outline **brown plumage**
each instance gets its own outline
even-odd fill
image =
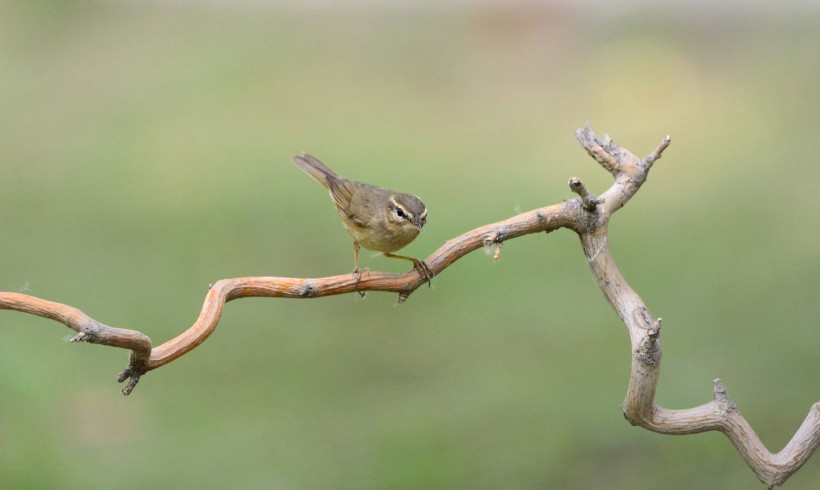
[[[391,254],[412,242],[420,232],[426,223],[427,211],[425,205],[417,196],[393,191],[369,184],[347,180],[336,173],[310,154],[305,154],[293,156],[293,162],[306,173],[327,188],[344,226],[354,240],[354,272],[361,276],[358,260],[359,247],[383,253],[387,257],[404,259],[413,262],[414,266],[429,283],[433,274],[424,262],[415,258]]]

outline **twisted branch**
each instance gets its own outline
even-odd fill
[[[579,198],[517,215],[506,220],[480,227],[448,241],[424,261],[436,276],[461,257],[481,247],[496,246],[494,258],[500,257],[500,245],[507,240],[529,234],[567,228],[578,234],[591,271],[602,293],[629,330],[633,355],[630,380],[622,411],[631,423],[662,434],[687,434],[716,430],[726,435],[759,479],[770,489],[783,483],[807,461],[820,443],[820,402],[814,404],[805,420],[786,447],[778,453],[769,452],[729,398],[721,380],[713,380],[713,400],[697,407],[681,410],[671,410],[655,405],[654,398],[660,371],[661,349],[660,345],[661,319],[654,317],[617,268],[609,248],[606,234],[609,218],[632,198],[646,180],[649,171],[670,144],[668,135],[646,158],[640,159],[608,138],[601,140],[587,126],[575,132],[578,140],[590,155],[615,177],[613,185],[599,196],[591,195],[579,178],[570,179],[569,187]],[[129,366],[118,377],[118,381],[130,380],[122,390],[127,396],[143,374],[169,363],[190,351],[207,339],[217,326],[225,303],[240,298],[255,297],[311,298],[365,291],[386,291],[399,293],[400,303],[427,280],[415,269],[402,274],[367,272],[361,278],[353,274],[319,278],[250,277],[220,280],[211,286],[198,319],[192,326],[175,338],[153,348],[150,338],[137,331],[110,327],[94,320],[76,308],[18,293],[0,293],[0,308],[33,314],[61,322],[78,333],[71,342],[88,342],[130,349]]]
[[[633,352],[630,381],[622,409],[629,423],[663,434],[689,434],[714,430],[724,433],[730,440],[761,482],[769,488],[782,484],[808,460],[820,442],[820,402],[814,404],[805,420],[789,443],[778,454],[769,452],[735,405],[729,399],[719,378],[713,381],[713,400],[703,405],[689,409],[669,410],[653,403],[660,371],[661,349],[659,339],[662,319],[653,317],[640,297],[628,284],[616,265],[609,248],[606,232],[609,217],[629,200],[645,181],[649,170],[671,142],[668,136],[643,160],[607,140],[602,142],[588,127],[577,131],[578,139],[592,157],[613,173],[616,183],[601,196],[605,203],[597,207],[594,224],[579,233],[585,255],[597,284],[610,304],[628,328]]]

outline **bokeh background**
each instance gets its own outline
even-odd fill
[[[610,223],[610,242],[625,276],[664,323],[664,357],[657,402],[673,409],[705,403],[717,376],[770,449],[780,450],[820,396],[818,302],[820,291],[817,148],[820,125],[820,12],[817,2],[692,2],[672,7],[649,2],[444,2],[86,1],[6,0],[0,11],[0,290],[22,292],[76,306],[103,323],[141,330],[159,344],[187,328],[197,316],[208,285],[221,278],[270,275],[311,277],[347,273],[352,265],[351,245],[324,191],[289,162],[292,153],[311,151],[346,176],[421,195],[429,207],[429,227],[405,252],[424,258],[444,241],[477,226],[572,197],[565,182],[577,175],[598,193],[611,181],[574,140],[574,129],[585,124],[643,156],[668,133],[674,141],[642,190]],[[72,333],[60,324],[14,312],[0,312],[0,488],[470,489],[493,488],[635,489],[762,488],[726,438],[716,433],[671,438],[631,427],[618,410],[628,381],[630,353],[627,333],[593,283],[575,235],[561,231],[508,241],[498,262],[480,251],[465,257],[399,307],[394,294],[351,295],[315,300],[246,299],[230,303],[215,334],[191,354],[145,377],[129,398],[113,380],[128,358],[124,350],[64,343]],[[787,483],[787,488],[820,488],[820,463],[815,457]],[[365,266],[399,272],[406,264],[364,254]]]

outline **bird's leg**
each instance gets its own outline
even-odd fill
[[[356,274],[356,283],[353,289],[357,289],[359,284],[361,280],[363,271],[359,266],[359,254],[360,246],[358,242],[354,242],[353,246],[354,250],[354,267],[353,274]],[[366,294],[366,291],[358,291],[359,295],[364,298]]]
[[[359,266],[359,253],[360,247],[359,243],[354,241],[353,245],[354,253],[354,268],[353,273],[361,275],[361,272]]]
[[[431,287],[431,280],[434,275],[432,271],[425,262],[419,259],[411,257],[400,255],[393,254],[388,252],[382,252],[385,257],[401,259],[411,261],[414,265],[414,267],[420,274],[425,281],[428,282],[428,286]]]

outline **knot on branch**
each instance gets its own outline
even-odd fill
[[[652,326],[646,329],[646,336],[640,342],[639,346],[635,352],[635,357],[641,364],[651,366],[659,362],[661,357],[661,352],[658,340],[660,335],[662,319],[658,318],[652,322]],[[649,315],[648,311],[641,309],[645,314]]]
[[[506,233],[502,231],[493,231],[484,236],[482,240],[482,244],[489,254],[490,247],[495,243],[495,248],[493,254],[493,260],[499,261],[501,253],[501,248],[503,241],[506,237]]]
[[[297,293],[299,297],[310,298],[316,295],[316,289],[312,281],[306,279],[303,284],[297,288]]]
[[[635,358],[643,365],[648,366],[652,366],[658,363],[661,357],[661,352],[658,346],[657,337],[648,336],[643,339],[640,345],[635,352]]]
[[[93,344],[105,343],[104,338],[106,334],[106,329],[113,330],[112,328],[90,318],[86,317],[81,327],[80,326],[76,335],[69,339],[69,343],[82,342]]]
[[[738,410],[736,405],[729,400],[726,390],[722,382],[718,377],[713,382],[713,398],[723,412],[737,412]]]
[[[80,332],[74,336],[69,339],[69,343],[82,342],[90,343],[94,344],[99,342],[99,336],[95,334],[93,330],[88,329]]]

